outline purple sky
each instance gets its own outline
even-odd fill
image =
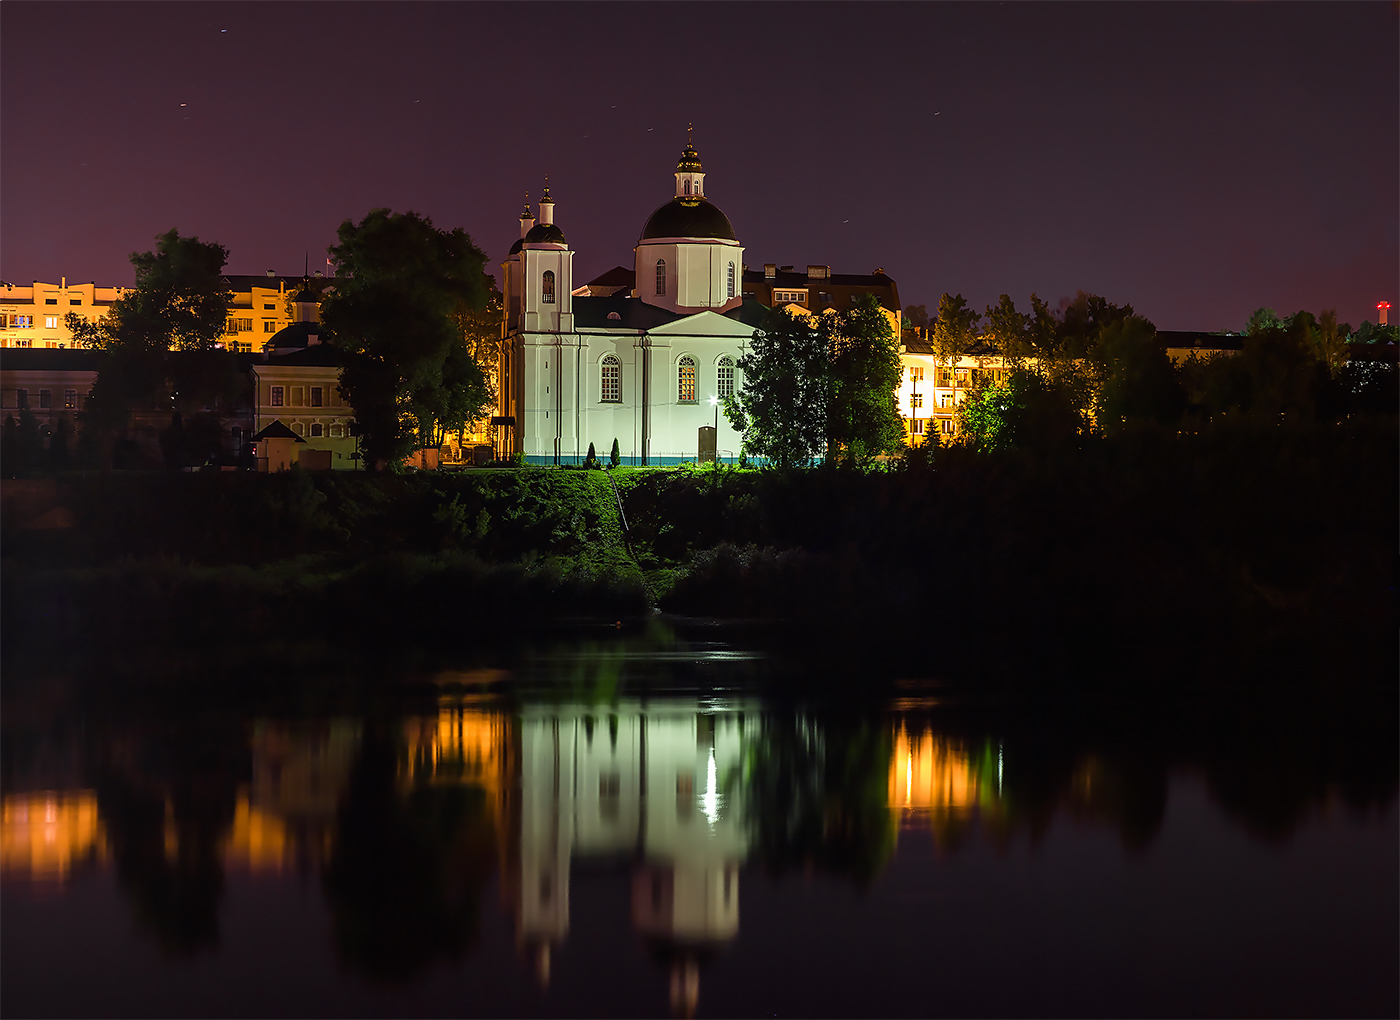
[[[0,4],[0,279],[132,281],[127,255],[171,227],[228,246],[230,273],[300,272],[305,251],[321,267],[338,223],[380,205],[427,214],[441,227],[464,226],[496,266],[514,239],[524,191],[537,197],[546,174],[575,257],[576,285],[631,257],[646,216],[672,194],[674,165],[692,120],[710,198],[731,217],[750,265],[823,263],[842,273],[887,269],[905,302],[935,305],[942,291],[961,292],[978,308],[1009,292],[1023,309],[1032,290],[1053,303],[1081,288],[1133,306],[1165,329],[1238,329],[1255,307],[1336,309],[1344,322],[1373,318],[1377,300],[1395,301],[1400,269],[1400,66],[1396,4],[1284,4],[638,5],[27,3]]]

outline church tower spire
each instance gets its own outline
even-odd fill
[[[686,146],[678,161],[675,175],[676,183],[675,199],[692,200],[703,199],[703,180],[705,175],[702,171],[702,163],[690,139],[691,127],[688,125],[688,137]]]

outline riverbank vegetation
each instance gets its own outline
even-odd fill
[[[927,675],[1112,674],[1117,668],[1156,671],[1164,684],[1285,667],[1292,675],[1362,678],[1390,667],[1394,631],[1397,446],[1393,418],[1357,416],[1341,424],[1229,422],[1186,434],[1139,428],[1057,449],[952,447],[871,470],[832,468],[783,472],[733,469],[497,470],[403,474],[102,474],[61,476],[28,511],[11,498],[4,517],[5,645],[66,647],[239,642],[297,633],[345,647],[375,650],[468,645],[491,634],[531,632],[567,620],[624,621],[658,611],[771,622],[794,657],[822,663],[902,663]]]

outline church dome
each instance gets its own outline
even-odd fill
[[[676,197],[656,210],[648,219],[642,232],[641,239],[672,237],[714,238],[728,240],[737,240],[733,227],[725,214],[706,199]]]
[[[544,243],[567,244],[564,233],[555,223],[538,223],[528,231],[524,239],[524,243]]]
[[[698,153],[689,142],[678,160],[677,170],[684,172],[697,172],[703,169]]]

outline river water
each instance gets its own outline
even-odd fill
[[[735,646],[648,641],[567,648],[507,668],[428,672],[339,701],[288,682],[279,697],[197,699],[117,695],[65,674],[6,681],[3,775],[3,1012],[13,1016],[912,1015],[1394,1016],[1400,1008],[1400,846],[1394,705],[1049,705],[1023,701],[988,704],[913,680],[860,699],[765,689],[762,658]]]

